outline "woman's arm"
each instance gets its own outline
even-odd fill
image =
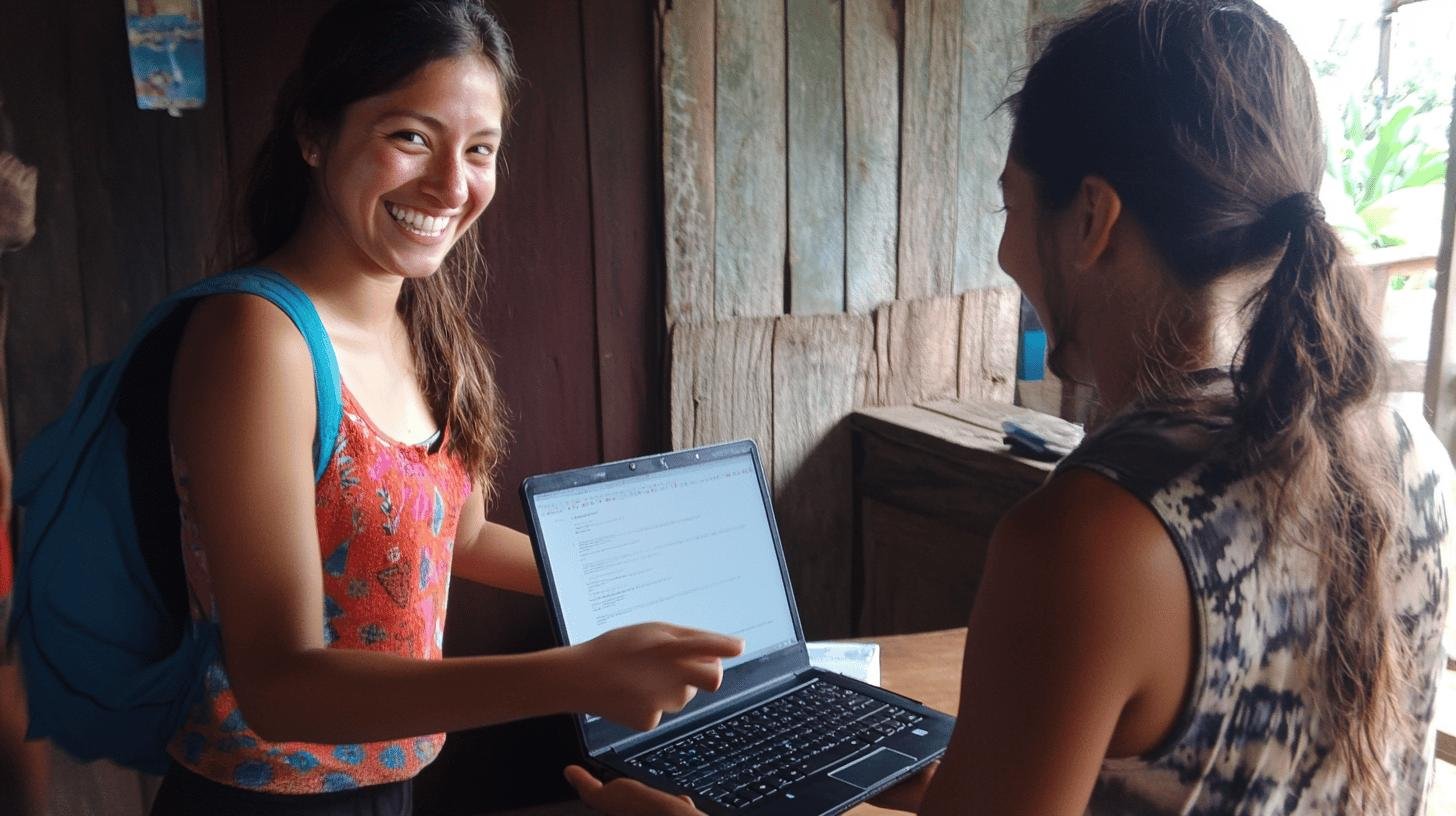
[[[1192,621],[1190,593],[1180,559],[1160,521],[1142,503],[1108,479],[1084,469],[1065,472],[1011,511],[996,528],[970,620],[962,673],[961,704],[950,746],[918,812],[932,816],[955,814],[1083,814],[1104,758],[1150,751],[1167,735],[1181,708],[1189,674]]]
[[[452,562],[452,574],[478,583],[529,594],[542,595],[542,590],[531,541],[525,534],[486,519],[482,492],[478,489],[471,492],[462,510]]]
[[[654,623],[615,632],[579,646],[525,655],[427,661],[374,652],[324,648],[321,556],[317,534],[311,449],[315,423],[312,365],[307,346],[284,314],[262,299],[241,295],[210,298],[195,308],[178,353],[170,397],[170,423],[174,452],[187,469],[187,487],[220,619],[224,663],[248,725],[267,740],[345,743],[413,736],[562,711],[591,711],[638,728],[654,725],[663,710],[679,710],[698,688],[716,688],[722,675],[718,657],[738,653],[738,640]]]

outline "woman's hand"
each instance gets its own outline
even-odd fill
[[[663,623],[646,623],[614,630],[567,649],[572,677],[564,678],[570,689],[571,710],[593,713],[636,730],[649,730],[659,723],[663,714],[678,711],[687,705],[700,689],[714,691],[722,684],[722,658],[739,655],[744,647],[742,639]]]
[[[652,788],[635,780],[620,778],[604,784],[582,767],[573,765],[566,768],[565,777],[588,806],[609,816],[701,816],[702,812],[696,808],[688,796],[675,796]]]

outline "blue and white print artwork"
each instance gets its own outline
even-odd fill
[[[162,109],[179,116],[181,110],[202,108],[206,97],[205,57],[201,0],[124,0],[128,41],[138,107],[145,110]]]

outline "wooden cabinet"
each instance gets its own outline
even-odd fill
[[[1001,422],[1007,418],[1069,447],[1081,439],[1079,426],[1024,408],[989,402],[948,400],[909,406],[864,409],[851,416],[854,450],[857,631],[862,635],[893,634],[965,626],[984,563],[989,536],[1000,517],[1014,504],[1042,484],[1055,465],[1014,455],[1003,441]]]

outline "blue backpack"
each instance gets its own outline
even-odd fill
[[[322,476],[333,449],[341,414],[340,380],[331,344],[309,298],[282,275],[254,267],[209,278],[169,297],[150,312],[119,358],[88,370],[64,414],[27,445],[16,468],[15,501],[24,511],[19,535],[11,638],[18,643],[30,714],[28,737],[45,737],[81,760],[105,758],[139,770],[163,774],[170,763],[164,748],[202,692],[203,667],[218,654],[219,638],[215,625],[190,620],[180,549],[178,507],[172,481],[165,406],[175,350],[188,313],[197,299],[215,294],[250,293],[268,299],[287,314],[306,339],[312,355],[316,387],[317,429],[313,449],[317,478]]]

